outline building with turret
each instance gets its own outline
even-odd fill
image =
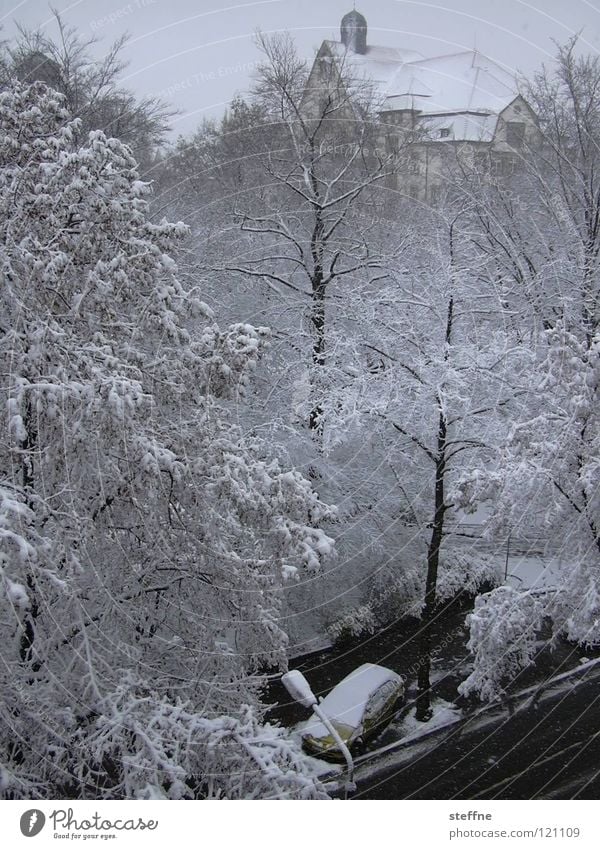
[[[392,151],[411,139],[411,168],[398,176],[396,188],[419,199],[435,203],[443,192],[451,162],[459,157],[482,169],[487,168],[499,175],[510,175],[526,147],[534,146],[539,136],[535,113],[519,93],[515,76],[504,68],[475,49],[425,59],[412,49],[377,46],[369,43],[367,20],[359,11],[352,10],[342,18],[339,41],[325,40],[319,49],[309,79],[309,89],[315,91],[332,62],[343,68],[345,78],[371,87],[381,122],[382,144]]]

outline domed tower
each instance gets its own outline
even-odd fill
[[[345,45],[346,49],[359,54],[365,54],[367,47],[367,22],[364,16],[354,9],[343,17],[341,23],[341,41]]]

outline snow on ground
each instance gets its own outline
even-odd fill
[[[555,588],[560,584],[564,566],[559,557],[549,558],[540,555],[513,555],[509,561],[508,568],[507,583],[516,589],[530,590],[546,590]]]
[[[484,549],[489,550],[488,546],[492,547],[492,560],[502,583],[507,583],[516,589],[529,590],[544,590],[557,588],[561,581],[560,576],[565,564],[559,555],[552,556],[542,554],[541,551],[544,547],[544,541],[541,537],[530,540],[516,538],[509,542],[509,550],[508,563],[506,556],[506,543],[499,541],[494,551],[492,543],[484,542]],[[478,507],[475,513],[466,514],[459,509],[456,513],[456,526],[477,537],[481,535],[490,516],[490,508],[484,505]]]
[[[560,585],[565,569],[565,563],[560,556],[551,556],[535,553],[511,554],[507,564],[504,552],[499,551],[497,554],[490,556],[501,584],[505,583],[519,590],[551,590]]]
[[[442,699],[433,699],[432,704],[433,715],[429,721],[425,723],[417,720],[413,711],[403,717],[402,721],[397,728],[399,737],[398,740],[404,742],[415,740],[430,732],[435,729],[450,725],[458,721],[462,718],[462,711],[453,704]]]

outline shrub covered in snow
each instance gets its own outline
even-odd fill
[[[531,663],[535,653],[536,632],[541,625],[544,612],[543,605],[538,598],[528,593],[522,593],[509,586],[502,586],[477,598],[473,612],[467,616],[467,623],[470,629],[470,636],[468,647],[474,656],[474,669],[467,679],[459,686],[459,693],[464,696],[474,695],[483,700],[493,700],[504,693],[504,689],[519,672]]]
[[[420,562],[415,559],[392,568],[381,568],[374,577],[367,603],[347,611],[328,626],[328,633],[335,642],[342,642],[372,634],[404,617],[419,617],[422,609],[425,589],[425,559],[424,554]],[[473,597],[484,590],[498,585],[500,578],[497,566],[489,556],[483,554],[463,553],[450,549],[444,555],[441,563],[436,597],[440,604],[462,596]]]
[[[353,639],[372,634],[377,630],[377,621],[370,606],[366,604],[350,610],[341,616],[327,627],[328,633],[335,643],[342,643],[348,640]]]
[[[489,589],[497,586],[501,580],[497,565],[490,556],[482,553],[462,552],[455,550],[447,550],[442,557],[437,588],[437,597],[440,603],[462,595],[474,597],[485,588]]]
[[[600,645],[600,581],[597,563],[590,557],[572,564],[559,591],[552,599],[548,611],[552,618],[553,630],[579,645],[591,647]]]

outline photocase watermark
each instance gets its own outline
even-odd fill
[[[150,6],[156,5],[157,0],[132,0],[132,2],[112,11],[101,18],[91,20],[89,26],[95,32],[107,26],[110,26],[127,17]]]
[[[408,675],[416,675],[423,666],[428,663],[431,659],[436,657],[441,651],[452,643],[454,637],[451,633],[447,635],[433,647],[431,649],[429,657],[419,657],[407,670]]]
[[[22,814],[20,820],[20,828],[23,835],[27,837],[35,837],[41,832],[44,827],[46,819],[44,813],[38,809],[29,809]]]
[[[81,839],[85,841],[94,838],[108,839],[113,838],[120,832],[145,831],[153,831],[158,827],[159,821],[155,819],[148,819],[141,817],[123,817],[112,820],[103,816],[96,811],[93,815],[77,819],[72,808],[55,810],[47,817],[40,809],[29,809],[22,814],[20,820],[20,829],[22,834],[27,837],[34,837],[40,833],[46,824],[46,819],[51,824],[54,838],[63,839]]]

